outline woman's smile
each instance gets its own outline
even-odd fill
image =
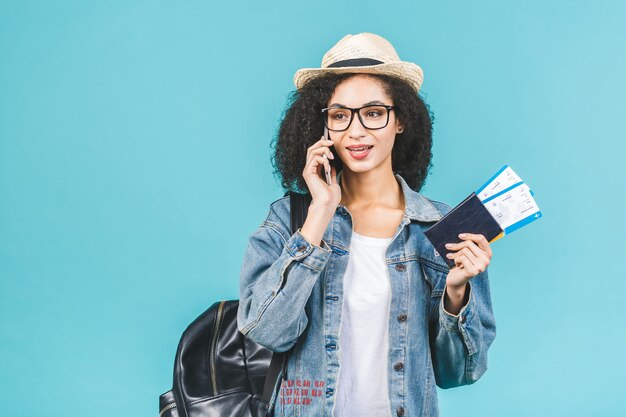
[[[362,159],[366,158],[370,151],[373,147],[373,145],[366,145],[362,146],[358,145],[354,145],[354,146],[347,147],[346,149],[348,149],[350,155],[355,159]]]

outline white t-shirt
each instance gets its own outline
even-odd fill
[[[376,238],[361,235],[353,232],[350,245],[350,253],[343,285],[343,311],[339,339],[340,367],[336,389],[336,398],[334,417],[377,417],[390,415],[390,406],[388,394],[388,374],[389,322],[391,291],[389,276],[385,260],[385,251],[393,238]]]

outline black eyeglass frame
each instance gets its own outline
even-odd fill
[[[379,104],[371,104],[357,108],[352,108],[344,106],[333,106],[321,109],[321,112],[323,116],[323,122],[325,126],[328,130],[336,132],[340,132],[348,130],[350,126],[354,119],[354,114],[356,113],[363,127],[369,130],[378,130],[387,127],[390,117],[390,111],[395,110],[396,106]],[[382,107],[387,109],[387,119],[385,123],[382,127],[374,128],[367,128],[361,116],[360,111],[361,110],[369,107]],[[346,109],[351,111],[351,117],[349,122],[345,129],[332,129],[328,126],[327,113],[329,109]]]

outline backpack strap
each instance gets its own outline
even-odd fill
[[[309,206],[312,200],[311,195],[309,194],[300,194],[292,192],[289,192],[290,196],[291,229],[292,234],[296,232],[303,225],[307,215]]]
[[[274,352],[271,359],[270,365],[267,372],[263,388],[262,401],[272,407],[273,405],[269,404],[271,398],[274,391],[279,374],[285,367],[288,352]],[[311,194],[301,194],[293,192],[286,192],[285,196],[290,195],[291,234],[295,233],[303,225],[307,215],[309,206],[312,200]]]

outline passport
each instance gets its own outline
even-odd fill
[[[424,232],[426,236],[433,245],[435,249],[447,264],[451,268],[455,266],[454,260],[446,258],[446,254],[454,251],[450,251],[445,248],[445,244],[450,243],[457,243],[463,241],[457,236],[462,233],[482,234],[490,243],[503,235],[503,230],[498,222],[487,209],[476,193],[472,192],[469,196],[436,223]]]

